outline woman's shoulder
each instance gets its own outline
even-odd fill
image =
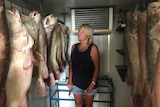
[[[97,45],[93,43],[92,46],[91,51],[90,55],[91,53],[92,58],[97,60],[98,58],[99,60],[99,50]]]
[[[72,45],[72,49],[73,48],[79,44],[80,43],[76,43]]]
[[[98,49],[98,46],[94,43],[92,43],[92,49]]]
[[[73,52],[74,48],[80,43],[76,43],[72,45],[72,50]]]
[[[91,49],[91,53],[95,54],[98,53],[99,53],[99,51],[98,46],[94,43],[92,43]]]

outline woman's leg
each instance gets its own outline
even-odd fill
[[[83,102],[83,98],[82,100],[83,97],[82,94],[74,94],[75,103],[76,107],[82,107]]]
[[[93,103],[94,95],[85,95],[85,107],[93,107]]]

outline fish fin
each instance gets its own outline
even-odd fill
[[[48,78],[48,68],[45,64],[44,74],[43,72],[43,77],[44,79]]]
[[[36,86],[37,94],[41,96],[45,96],[46,94],[46,89],[45,84],[42,78],[38,78],[37,81]]]
[[[31,67],[33,62],[31,56],[29,56],[25,58],[23,65],[23,69],[26,70]]]
[[[60,71],[56,71],[54,72],[55,78],[56,80],[60,80]]]
[[[50,80],[50,86],[54,86],[55,84],[55,78],[53,73],[51,73],[49,74]]]
[[[38,61],[44,61],[45,59],[43,55],[41,54],[42,53],[36,52],[36,56],[35,56]]]

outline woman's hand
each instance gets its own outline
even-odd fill
[[[86,90],[87,92],[91,92],[94,88],[94,84],[91,83]]]
[[[67,85],[69,89],[70,91],[72,88],[72,83],[67,82],[69,83]]]

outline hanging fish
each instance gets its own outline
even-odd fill
[[[9,58],[10,52],[10,44],[9,40],[10,42],[9,33],[8,25],[7,23],[5,11],[5,5],[4,0],[0,0],[0,103],[1,107],[5,107],[6,97],[5,92],[4,88],[5,90],[5,85],[8,72],[10,57]]]
[[[12,8],[11,10],[6,10],[7,22],[9,26],[10,42],[10,62],[9,69],[6,82],[6,88],[5,86],[6,92],[7,101],[6,103],[6,107],[18,107],[20,106],[27,107],[27,99],[26,95],[29,88],[31,84],[33,68],[33,64],[34,58],[32,49],[34,42],[32,38],[29,34],[27,30],[21,20],[19,12],[16,8]]]

